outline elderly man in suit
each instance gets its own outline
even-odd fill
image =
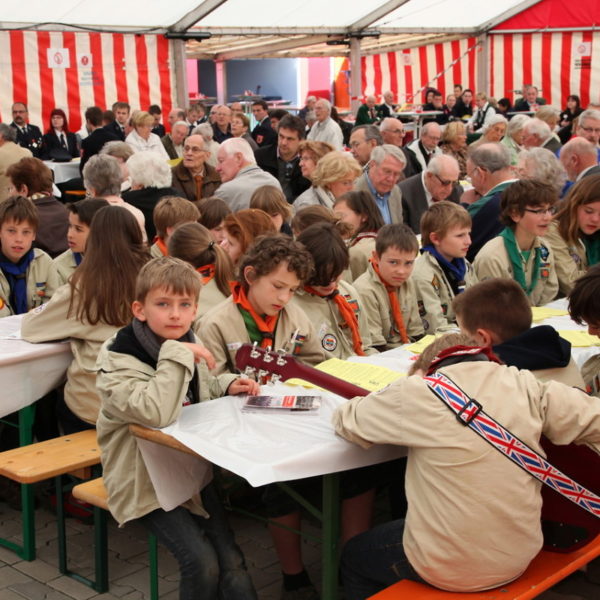
[[[325,142],[330,144],[337,150],[343,149],[343,134],[341,128],[330,116],[332,107],[331,103],[327,99],[320,98],[315,104],[315,112],[317,120],[307,135],[307,139],[317,141]]]
[[[171,132],[162,137],[161,141],[170,159],[183,158],[183,148],[185,138],[188,136],[188,124],[184,121],[176,121],[171,128]]]
[[[560,154],[560,161],[567,173],[569,181],[576,182],[584,177],[600,173],[600,165],[598,165],[598,160],[597,147],[587,140],[582,137],[575,137],[562,147]]]
[[[400,182],[399,187],[402,194],[403,220],[416,234],[420,233],[420,222],[422,214],[434,203],[443,200],[447,200],[457,203],[462,193],[462,188],[458,182],[459,172],[459,165],[455,158],[449,155],[442,154],[431,159],[424,171]]]
[[[366,191],[370,193],[381,212],[383,219],[386,224],[403,222],[402,209],[402,196],[397,184],[402,176],[406,161],[404,154],[395,146],[388,144],[384,144],[374,148],[371,153],[371,158],[368,164],[368,169],[357,180],[354,187],[359,191]]]
[[[23,103],[17,102],[12,105],[12,110],[13,122],[9,125],[16,131],[16,143],[21,147],[29,149],[34,157],[40,158],[42,150],[42,134],[38,126],[29,124],[28,119],[28,107]]]
[[[516,101],[513,109],[515,112],[528,111],[535,111],[537,107],[546,104],[546,100],[542,97],[538,97],[538,87],[531,85],[524,86],[523,97]]]
[[[429,122],[424,125],[421,130],[420,137],[407,145],[407,150],[410,151],[414,160],[411,161],[417,173],[423,171],[433,157],[442,153],[438,145],[441,140],[441,128],[439,124],[434,122]]]
[[[0,201],[3,201],[11,195],[9,188],[11,183],[6,174],[8,167],[26,157],[32,157],[31,151],[16,144],[16,133],[15,129],[4,123],[0,123]]]

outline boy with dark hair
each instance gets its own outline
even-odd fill
[[[157,235],[150,249],[151,257],[156,258],[169,255],[167,246],[169,237],[176,227],[185,223],[190,223],[197,222],[200,217],[200,212],[195,204],[184,198],[176,196],[165,196],[155,206],[153,212],[153,220]]]
[[[51,258],[44,251],[32,247],[38,225],[38,213],[32,201],[22,196],[13,196],[0,203],[0,317],[16,314],[22,314],[50,300],[59,283],[56,269]]]
[[[559,292],[558,280],[552,250],[543,238],[549,230],[558,196],[553,187],[544,182],[531,180],[520,180],[507,187],[502,193],[500,208],[500,220],[506,227],[497,237],[492,239],[483,246],[475,258],[474,265],[475,272],[479,280],[496,277],[514,279],[525,292],[533,306],[541,306],[553,300]]]
[[[390,224],[382,227],[376,236],[375,247],[367,270],[353,283],[361,297],[366,315],[372,343],[378,350],[383,351],[420,338],[424,333],[422,320],[419,315],[416,287],[411,276],[418,251],[418,240],[410,228],[403,224]]]
[[[471,218],[466,210],[460,205],[446,201],[434,203],[421,217],[421,239],[422,245],[421,256],[417,259],[414,272],[414,280],[417,292],[420,312],[426,333],[432,333],[456,325],[451,301],[467,287],[474,284],[476,280],[472,266],[465,258],[471,242]]]
[[[527,297],[519,285],[514,280],[495,278],[478,283],[455,298],[453,306],[460,329],[483,346],[492,348],[505,364],[532,371],[537,378],[544,382],[554,380],[583,389],[584,383],[578,368],[571,356],[571,344],[559,336],[555,329],[547,325],[542,325],[531,328],[532,320],[531,306]]]
[[[569,295],[569,312],[572,319],[580,324],[587,323],[589,335],[600,336],[600,265],[595,265],[589,269],[585,275],[577,279],[572,290]],[[587,360],[581,370],[584,382],[588,391],[595,396],[600,397],[600,354],[596,354]]]
[[[104,344],[99,354],[97,387],[103,401],[97,423],[98,441],[101,448],[104,480],[108,493],[108,504],[111,512],[120,525],[136,520],[152,532],[177,558],[181,571],[180,598],[192,598],[200,591],[208,598],[256,599],[256,593],[246,569],[243,556],[226,521],[223,509],[211,484],[196,492],[183,504],[170,511],[161,508],[135,438],[129,431],[129,423],[136,423],[151,427],[164,427],[176,421],[184,406],[229,394],[258,393],[256,382],[233,375],[210,376],[207,367],[214,367],[214,360],[208,351],[199,344],[191,328],[197,309],[197,299],[202,283],[192,267],[179,259],[164,257],[149,262],[141,269],[136,286],[136,300],[132,303],[133,321]]]

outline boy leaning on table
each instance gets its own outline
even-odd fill
[[[170,511],[161,508],[135,439],[128,429],[130,423],[163,428],[177,420],[183,406],[229,394],[256,393],[260,390],[256,382],[230,374],[209,376],[208,367],[214,367],[214,358],[198,341],[191,329],[197,310],[197,300],[201,285],[198,275],[190,265],[178,259],[164,257],[151,260],[141,270],[136,283],[136,300],[132,303],[133,321],[102,346],[97,363],[97,386],[102,402],[97,424],[98,441],[101,448],[104,480],[108,493],[108,504],[111,512],[120,525],[136,520],[152,532],[177,558],[181,572],[180,599],[194,598],[201,591],[203,599],[253,600],[257,597],[243,559],[211,483],[182,505]]]
[[[40,249],[33,247],[39,220],[37,209],[30,199],[20,196],[12,196],[0,203],[0,317],[24,313],[48,301],[59,284],[57,271],[50,256]]]
[[[580,324],[587,323],[589,335],[600,336],[600,265],[596,265],[588,269],[586,274],[576,280],[575,284],[569,295],[569,312],[572,319]],[[596,354],[585,362],[581,370],[588,392],[595,396],[600,397],[600,354]]]

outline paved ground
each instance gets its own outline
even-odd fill
[[[38,558],[32,562],[23,561],[10,551],[0,547],[0,600],[143,600],[149,598],[149,576],[146,537],[143,530],[133,525],[119,530],[113,522],[109,526],[109,566],[110,588],[107,594],[100,595],[84,585],[58,573],[56,529],[54,516],[49,510],[42,508],[36,512]],[[266,527],[260,522],[233,514],[231,521],[247,560],[250,571],[261,600],[278,600],[281,585],[280,574],[274,550]],[[578,573],[540,597],[541,600],[600,600],[600,565],[589,569],[588,574]],[[93,546],[92,527],[72,519],[67,520],[70,566],[74,570],[88,576],[93,574]],[[176,562],[159,546],[160,600],[178,600],[178,576]],[[19,513],[0,501],[0,536],[17,540],[21,535]],[[320,574],[320,552],[317,543],[307,542],[305,546],[305,559],[312,578],[319,588]],[[308,524],[307,529],[317,533],[315,526]]]

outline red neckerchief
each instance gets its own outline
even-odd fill
[[[161,252],[163,256],[168,256],[168,250],[166,245],[164,241],[161,237],[157,236],[156,235],[155,242],[155,243]]]
[[[255,322],[258,329],[263,336],[261,347],[265,348],[274,344],[274,334],[278,319],[279,314],[273,316],[265,315],[264,318],[257,314],[248,299],[245,291],[239,282],[232,282],[231,286],[233,302],[239,305],[243,309],[249,313]]]
[[[342,318],[351,331],[354,352],[358,355],[363,356],[365,355],[359,329],[357,317],[354,311],[342,294],[341,295],[337,289],[331,294],[325,296],[319,293],[310,286],[304,286],[304,290],[309,293],[335,302]]]
[[[398,298],[397,289],[387,283],[383,278],[380,273],[378,264],[372,259],[369,260],[375,272],[384,286],[388,294],[393,317],[396,327],[396,328],[400,335],[402,343],[408,343],[409,341]]]
[[[486,347],[457,345],[444,349],[438,353],[431,363],[427,371],[427,375],[430,375],[435,372],[439,364],[448,358],[455,356],[470,356],[480,354],[482,354],[486,356],[490,362],[494,362],[499,364],[503,364],[499,357],[495,354],[490,347]]]
[[[202,281],[204,285],[208,284],[214,277],[215,273],[215,263],[201,266],[196,268],[196,270],[202,277]]]

